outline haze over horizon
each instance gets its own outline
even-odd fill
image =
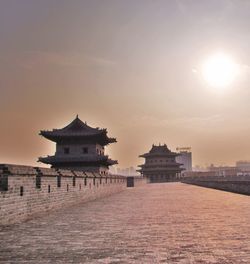
[[[136,166],[143,162],[137,156],[148,151],[152,144],[166,143],[173,152],[176,147],[192,147],[193,164],[203,165],[212,163],[234,165],[236,160],[250,160],[250,91],[249,87],[250,73],[250,37],[248,33],[250,22],[250,1],[222,0],[201,1],[195,0],[155,1],[143,0],[88,0],[84,1],[48,0],[0,0],[0,76],[1,92],[0,103],[1,139],[0,163],[12,163],[32,165],[40,165],[36,161],[38,157],[54,153],[55,144],[37,135],[40,130],[64,127],[75,118],[76,114],[91,126],[107,128],[109,136],[116,137],[118,142],[106,148],[113,159],[117,159],[120,167]],[[239,71],[234,80],[223,89],[214,87],[202,77],[202,64],[216,52],[223,52],[233,59]]]

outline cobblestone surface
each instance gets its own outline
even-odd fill
[[[99,200],[52,213],[49,215],[16,225],[0,228],[0,263],[81,263],[221,263],[250,263],[250,197],[211,189],[177,183],[168,183],[164,184],[153,184],[127,190],[121,193]]]

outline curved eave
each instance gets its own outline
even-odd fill
[[[108,159],[107,164],[108,162],[109,166],[116,165],[114,164],[118,164],[118,162],[119,161],[115,160]]]
[[[163,166],[168,167],[179,167],[183,165],[182,163],[177,163],[177,162],[175,163],[166,163],[168,164],[160,163],[155,164],[153,163],[149,163],[138,165],[138,167],[151,167],[149,168],[153,167],[151,168],[156,167],[162,167],[160,166],[165,167]]]
[[[84,167],[82,168],[87,167],[107,167],[111,166],[115,164],[117,164],[117,162],[104,161],[96,162],[63,162],[55,161],[51,162],[47,161],[40,161],[42,160],[38,161],[41,162],[45,164],[50,165],[53,167]]]
[[[170,167],[168,168],[164,167],[166,168],[162,167],[151,168],[147,167],[147,168],[142,167],[141,170],[142,172],[146,172],[161,171],[181,171],[185,170],[185,169],[177,167]]]
[[[143,158],[154,157],[175,157],[180,155],[180,154],[173,152],[169,153],[146,153],[138,156]]]
[[[107,144],[113,143],[117,143],[117,139],[115,138],[111,138],[107,137]]]
[[[47,164],[72,163],[83,163],[81,164],[88,163],[97,163],[111,165],[118,164],[117,160],[113,160],[108,158],[108,156],[101,156],[83,157],[80,156],[76,157],[72,157],[58,156],[48,156],[46,157],[40,157],[38,158],[38,162],[41,162]]]
[[[63,140],[69,140],[67,139],[78,140],[90,140],[95,139],[95,141],[104,145],[106,145],[117,142],[116,138],[110,138],[107,136],[105,131],[100,131],[96,133],[64,133],[53,131],[40,131],[39,135],[40,135],[51,141],[56,142]]]

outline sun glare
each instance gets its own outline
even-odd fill
[[[202,72],[203,78],[207,81],[209,85],[219,88],[223,88],[227,86],[232,83],[233,79],[234,80],[238,70],[236,65],[230,56],[228,56],[222,53],[219,53],[212,56],[205,61],[202,68]]]

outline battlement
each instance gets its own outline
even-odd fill
[[[40,215],[51,210],[62,209],[73,204],[81,203],[101,198],[125,190],[127,186],[127,177],[118,175],[102,175],[98,173],[58,169],[37,167],[8,164],[0,164],[0,225],[10,224],[26,220],[37,215]],[[136,181],[141,182],[140,177]]]
[[[37,172],[35,168],[30,166],[21,165],[7,164],[0,164],[0,173],[5,173],[11,175],[35,175]]]
[[[4,174],[7,175],[11,176],[16,175],[26,175],[24,176],[31,175],[35,175],[39,173],[40,175],[45,176],[58,176],[71,177],[75,176],[82,177],[87,177],[91,178],[96,177],[101,177],[105,178],[106,177],[111,178],[109,177],[116,178],[126,178],[125,176],[117,175],[104,175],[94,172],[87,172],[75,170],[57,169],[52,168],[36,167],[28,166],[24,165],[6,164],[0,164],[0,175]]]

